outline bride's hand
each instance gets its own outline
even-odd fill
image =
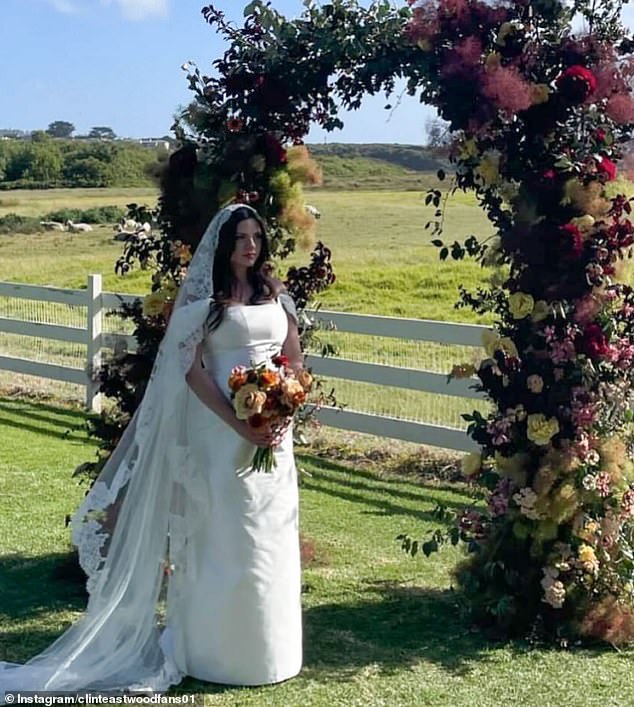
[[[245,420],[239,427],[238,432],[240,435],[252,444],[259,447],[270,447],[274,440],[274,434],[271,427],[268,423],[260,427],[255,428],[250,426]]]

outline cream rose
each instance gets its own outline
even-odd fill
[[[518,320],[523,319],[533,312],[535,303],[534,299],[531,295],[521,292],[516,292],[509,296],[509,306],[510,312],[513,318]]]
[[[543,390],[544,386],[544,382],[541,376],[534,374],[527,377],[527,387],[530,392],[536,394],[540,394]]]
[[[267,398],[265,393],[258,390],[256,384],[246,384],[235,394],[234,403],[237,419],[244,420],[252,415],[257,414],[261,414],[262,410]]]
[[[529,415],[527,419],[527,438],[538,445],[543,446],[547,444],[560,430],[559,423],[556,418],[547,418],[542,413]]]
[[[291,407],[295,407],[303,403],[306,397],[306,394],[303,387],[297,380],[289,379],[282,382],[282,398],[285,403]]]
[[[463,456],[461,463],[461,469],[464,476],[469,477],[476,475],[480,472],[482,465],[482,456],[480,452],[473,452]]]

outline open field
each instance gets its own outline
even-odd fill
[[[305,643],[304,669],[298,678],[272,687],[243,688],[214,685],[187,678],[169,694],[190,693],[205,694],[206,705],[219,707],[493,707],[522,704],[528,707],[593,707],[630,705],[634,687],[631,650],[593,649],[550,650],[520,642],[490,643],[461,615],[460,596],[451,590],[451,569],[461,554],[455,548],[427,560],[403,555],[394,537],[405,530],[420,535],[438,526],[431,513],[438,502],[458,510],[473,500],[465,485],[429,479],[384,455],[371,455],[350,465],[329,448],[322,457],[299,449],[298,464],[304,471],[300,491],[302,533],[314,545],[315,559],[305,564],[303,579]],[[0,611],[0,660],[22,662],[41,651],[78,618],[86,603],[81,586],[54,577],[53,573],[69,555],[68,532],[63,517],[74,511],[84,492],[69,479],[75,465],[93,456],[95,445],[83,432],[83,412],[0,397],[0,434],[3,441],[0,462],[0,493],[5,503],[0,523],[0,589],[3,599]],[[424,473],[428,469],[421,459],[414,466]]]
[[[453,310],[460,283],[474,288],[488,274],[472,262],[441,263],[424,227],[431,214],[419,192],[338,192],[313,190],[306,197],[322,212],[317,236],[331,247],[338,283],[320,298],[323,309],[453,321],[477,321],[469,310]],[[121,244],[113,241],[111,227],[99,227],[89,234],[56,233],[0,235],[0,280],[83,289],[88,272],[103,273],[104,290],[141,293],[149,291],[149,273],[138,270],[124,277],[115,276],[112,267],[121,250]],[[465,400],[410,391],[386,390],[376,386],[333,380],[340,401],[351,408],[458,427],[464,424],[459,415],[465,410]],[[448,373],[454,363],[477,358],[477,351],[437,345],[323,332],[321,341],[333,343],[348,358]],[[122,205],[132,202],[153,204],[157,194],[149,190],[61,190],[57,192],[13,192],[0,198],[0,216],[9,210],[26,215],[35,215],[59,207]],[[82,359],[82,347],[0,334],[0,347],[13,354],[69,365]],[[81,326],[84,313],[57,306],[0,299],[0,315],[9,316]],[[472,233],[487,234],[490,230],[486,219],[471,199],[459,194],[451,202],[446,221],[447,233],[456,238]],[[290,258],[289,265],[305,262],[307,253],[299,252]],[[2,199],[13,199],[12,206],[4,205]],[[49,383],[67,392],[68,386]],[[280,265],[281,275],[287,265]],[[474,403],[467,402],[469,412]]]

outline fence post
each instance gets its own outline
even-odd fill
[[[87,291],[87,335],[86,392],[86,407],[94,412],[101,412],[101,396],[98,392],[99,385],[95,378],[95,374],[101,363],[101,340],[103,320],[102,311],[102,274],[92,274],[88,276]]]

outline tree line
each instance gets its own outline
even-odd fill
[[[155,184],[154,176],[167,158],[167,151],[161,148],[151,149],[127,141],[79,140],[55,138],[45,131],[35,131],[26,139],[0,140],[0,189],[71,187],[128,187],[151,186]]]

